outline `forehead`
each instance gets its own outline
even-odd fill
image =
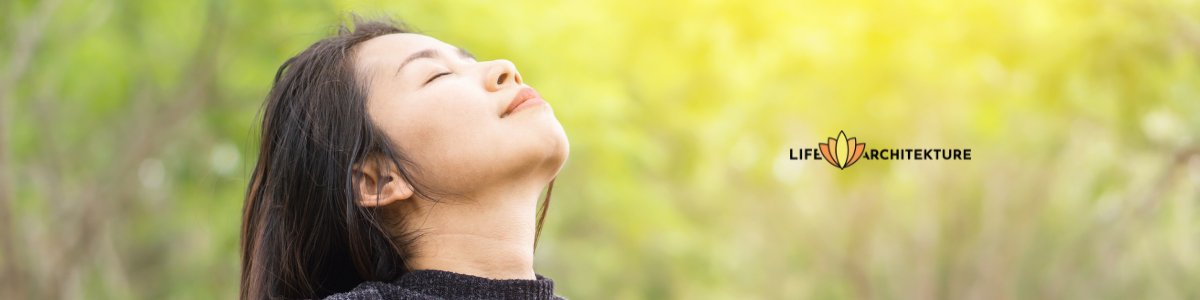
[[[456,53],[456,47],[429,36],[412,33],[396,33],[376,37],[359,44],[354,51],[356,64],[361,67],[397,66],[410,55],[417,52],[430,49],[445,53]]]

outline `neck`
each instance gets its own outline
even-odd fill
[[[508,188],[480,194],[466,199],[451,198],[441,199],[436,202],[422,199],[413,203],[418,206],[413,216],[420,216],[409,222],[408,227],[420,235],[413,247],[413,253],[409,260],[409,267],[415,270],[429,269],[440,270],[494,279],[536,279],[533,269],[533,253],[536,230],[535,225],[536,208],[540,187],[532,184],[532,188]]]

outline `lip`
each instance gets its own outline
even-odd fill
[[[523,87],[518,92],[502,114],[501,117],[505,117],[523,108],[545,102],[537,92],[537,91],[530,87]]]

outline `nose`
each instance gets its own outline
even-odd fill
[[[484,78],[484,84],[489,92],[493,92],[501,90],[510,85],[521,85],[522,79],[514,64],[510,61],[501,59],[488,62],[487,74]]]

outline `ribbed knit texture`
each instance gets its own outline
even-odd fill
[[[540,275],[534,280],[507,279],[503,280],[486,278],[463,274],[437,270],[419,270],[406,273],[395,283],[373,282],[365,282],[348,292],[331,295],[325,300],[400,299],[564,299],[553,294],[553,281]]]

